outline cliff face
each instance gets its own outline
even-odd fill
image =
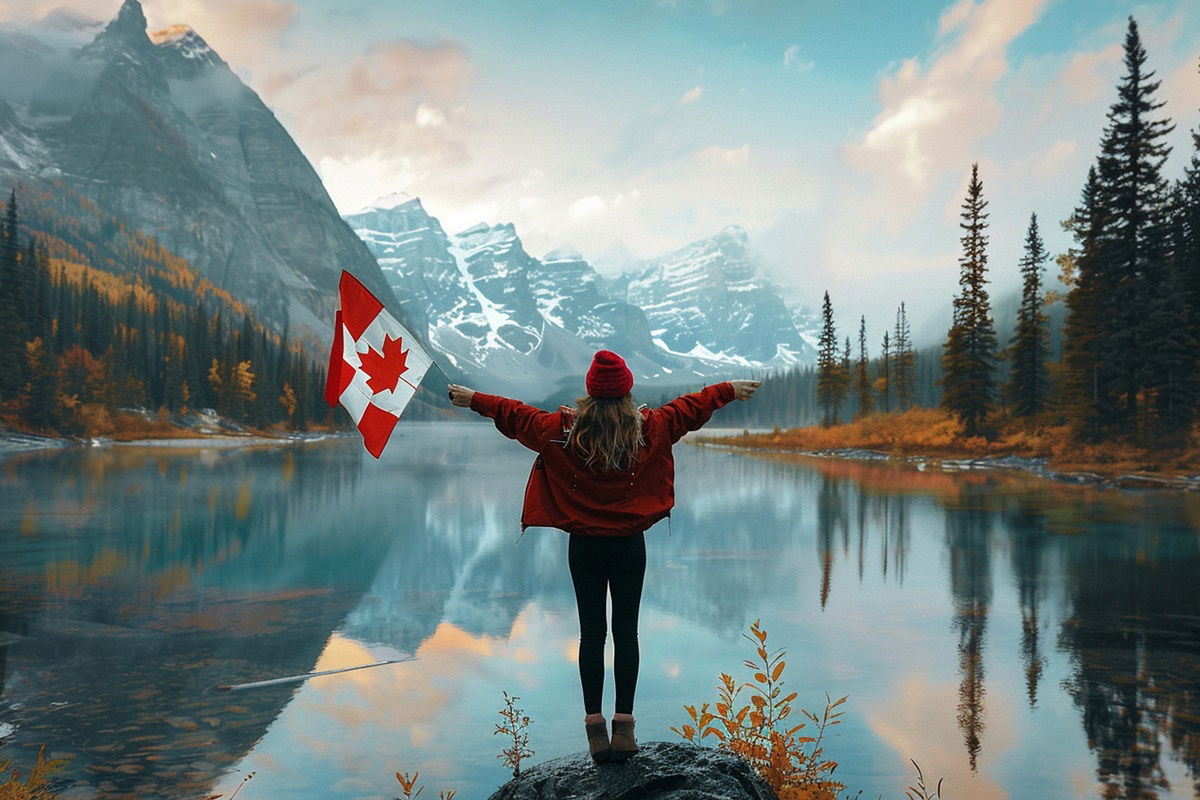
[[[192,263],[202,275],[246,302],[260,319],[319,340],[329,335],[340,269],[350,269],[387,304],[394,300],[373,256],[340,217],[315,171],[267,106],[191,28],[177,25],[149,36],[138,0],[126,0],[116,17],[98,33],[85,27],[64,30],[44,25],[0,32],[0,66],[20,66],[23,83],[0,88],[0,176],[10,181],[65,182],[97,203],[104,211],[149,234]]]
[[[683,743],[651,742],[638,744],[641,751],[624,764],[595,765],[585,752],[535,765],[491,795],[490,800],[548,800],[562,798],[577,800],[615,800],[629,798],[652,800],[693,800],[697,798],[720,798],[724,800],[776,800],[776,794],[758,777],[747,763],[730,753]]]

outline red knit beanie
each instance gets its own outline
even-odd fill
[[[622,358],[616,353],[606,350],[599,350],[595,355],[586,377],[586,388],[588,395],[597,398],[614,398],[623,396],[631,391],[633,384],[633,375]]]

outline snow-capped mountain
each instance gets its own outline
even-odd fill
[[[0,184],[35,183],[50,188],[60,180],[133,229],[147,233],[193,265],[201,275],[249,306],[258,318],[301,335],[312,344],[328,339],[340,269],[349,268],[389,305],[393,299],[374,258],[339,215],[313,167],[272,113],[195,30],[180,24],[150,35],[138,0],[125,0],[115,18],[104,26],[63,10],[30,25],[0,24],[0,168]]]
[[[578,252],[561,247],[538,259],[527,252],[512,224],[475,226],[449,236],[417,199],[397,193],[345,217],[378,260],[406,318],[453,366],[471,375],[485,373],[494,386],[529,386],[538,381],[576,380],[585,371],[595,349],[606,348],[622,353],[642,384],[676,386],[753,369],[769,369],[811,360],[811,349],[791,322],[791,313],[770,284],[760,278],[741,229],[730,229],[649,263],[616,281],[605,281]]]
[[[476,380],[485,375],[489,389],[531,397],[535,387],[555,387],[560,381],[577,382],[597,348],[620,349],[641,381],[663,381],[674,371],[686,368],[689,363],[655,348],[640,310],[606,300],[595,292],[596,272],[581,259],[539,260],[529,255],[512,225],[477,225],[449,237],[436,219],[428,214],[418,199],[395,193],[345,218],[373,252],[396,298],[403,318],[444,358],[448,367]]]
[[[624,281],[626,300],[644,309],[656,341],[665,349],[675,353],[746,366],[776,368],[811,361],[810,348],[797,329],[785,301],[768,281],[761,277],[761,270],[749,249],[747,234],[740,226],[729,226],[713,237],[697,241],[648,262],[642,270]]]

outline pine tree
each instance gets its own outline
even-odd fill
[[[978,177],[978,165],[973,163],[967,196],[962,208],[960,227],[964,232],[960,239],[964,251],[960,257],[960,293],[954,298],[952,323],[944,346],[942,384],[944,388],[942,403],[963,422],[965,435],[974,436],[980,433],[980,423],[990,411],[996,384],[995,368],[997,357],[997,345],[988,294],[985,288],[987,261],[986,249],[987,201],[982,199],[982,183]]]
[[[1156,338],[1164,321],[1154,318],[1157,292],[1167,280],[1167,184],[1160,171],[1170,151],[1164,139],[1174,127],[1168,118],[1153,120],[1150,116],[1165,103],[1153,99],[1161,82],[1153,80],[1154,72],[1144,70],[1146,56],[1135,21],[1130,17],[1124,45],[1126,73],[1118,89],[1118,99],[1110,108],[1098,163],[1105,220],[1100,236],[1101,308],[1107,329],[1099,339],[1098,358],[1113,369],[1099,389],[1117,399],[1119,414],[1109,421],[1118,429],[1130,433],[1140,416],[1139,405],[1151,400],[1168,367],[1163,358],[1174,358],[1159,350]]]
[[[818,343],[818,358],[817,401],[822,410],[823,420],[822,424],[827,427],[836,420],[836,412],[838,387],[837,347],[837,340],[832,307],[827,290],[824,294],[822,309],[822,329]]]
[[[878,371],[877,385],[880,389],[883,409],[885,413],[890,412],[891,408],[890,398],[891,392],[891,345],[889,331],[885,330],[881,344],[881,353]]]
[[[1063,360],[1065,370],[1064,405],[1080,436],[1096,442],[1101,438],[1101,420],[1111,418],[1116,414],[1115,405],[1101,387],[1110,381],[1105,372],[1113,369],[1101,359],[1102,341],[1108,326],[1102,303],[1108,289],[1101,259],[1101,239],[1106,222],[1101,195],[1103,190],[1097,168],[1093,166],[1089,171],[1080,204],[1062,226],[1074,235],[1077,246],[1067,253],[1064,265],[1063,281],[1072,287],[1066,296],[1067,316],[1064,323]]]
[[[859,342],[859,355],[856,363],[855,382],[855,387],[857,399],[857,415],[861,417],[871,413],[874,407],[870,375],[870,363],[868,358],[867,349],[865,323],[865,314],[860,319]]]
[[[1200,125],[1192,131],[1193,149],[1190,162],[1185,168],[1183,180],[1177,182],[1173,215],[1176,234],[1173,244],[1173,255],[1192,315],[1193,335],[1200,340]]]
[[[19,222],[16,192],[13,188],[6,208],[0,234],[0,402],[15,400],[24,387],[27,362],[25,357],[26,325],[23,306],[23,284],[21,271],[22,251],[19,235]]]
[[[848,401],[852,379],[851,362],[851,340],[848,334],[845,338],[843,352],[838,367],[838,378],[837,401],[835,408],[834,423],[838,423],[838,409]]]
[[[915,367],[915,356],[912,346],[905,307],[902,301],[898,309],[893,338],[892,376],[891,383],[893,387],[897,410],[902,411],[906,410],[914,403]]]
[[[1025,245],[1025,252],[1020,262],[1022,278],[1022,297],[1010,351],[1013,366],[1009,376],[1008,393],[1014,403],[1014,413],[1018,416],[1027,416],[1039,413],[1045,406],[1049,388],[1049,380],[1046,365],[1049,338],[1048,321],[1042,310],[1044,299],[1042,291],[1042,265],[1048,257],[1039,234],[1036,214],[1031,214]]]

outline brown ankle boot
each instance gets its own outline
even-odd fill
[[[585,722],[585,729],[588,741],[589,749],[593,761],[598,764],[607,763],[610,759],[610,743],[605,720],[601,717],[598,722]]]
[[[634,721],[631,716],[627,719],[618,719],[614,716],[612,727],[611,753],[610,760],[617,763],[622,763],[639,750],[634,736]]]

